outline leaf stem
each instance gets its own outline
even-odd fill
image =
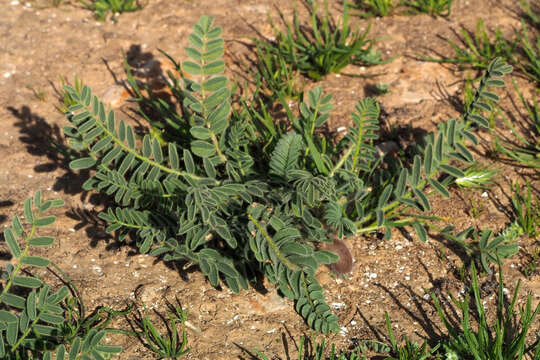
[[[247,215],[250,220],[258,229],[270,246],[276,255],[283,263],[285,265],[291,270],[302,270],[298,266],[289,261],[280,251],[278,247],[273,240],[268,234],[258,221],[250,214]]]

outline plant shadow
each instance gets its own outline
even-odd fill
[[[0,201],[0,208],[10,207],[15,204],[14,203],[14,202],[10,200],[2,200],[4,201]],[[4,223],[8,218],[8,216],[3,214],[0,214],[0,224]]]

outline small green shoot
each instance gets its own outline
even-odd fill
[[[430,223],[431,227],[441,232],[447,238],[463,248],[468,256],[475,260],[483,269],[487,273],[491,273],[490,263],[498,263],[502,259],[508,258],[516,254],[519,250],[519,244],[512,238],[506,237],[502,234],[496,235],[490,230],[485,230],[477,231],[474,227],[470,227],[455,235],[451,233],[453,226],[448,226],[444,229],[439,229]]]
[[[524,232],[522,228],[517,221],[514,221],[506,226],[501,232],[501,234],[508,242],[512,242],[516,240],[524,234]]]
[[[407,6],[411,7],[415,12],[422,13],[426,13],[431,15],[435,15],[444,17],[448,17],[451,12],[451,8],[453,0],[403,0],[402,3]]]
[[[36,88],[31,84],[27,84],[26,87],[27,89],[31,90],[36,98],[40,101],[46,101],[46,95],[44,91]]]
[[[539,232],[540,220],[540,199],[535,194],[533,202],[533,195],[529,181],[526,184],[526,194],[522,195],[519,184],[516,180],[512,188],[513,194],[511,198],[512,206],[516,222],[517,222],[525,234],[534,239]]]
[[[299,99],[302,91],[301,81],[296,71],[290,63],[286,62],[284,57],[279,54],[272,45],[264,42],[258,42],[256,47],[257,61],[257,71],[253,74],[259,86],[265,93],[265,95],[273,99],[279,99],[280,94],[286,99]]]
[[[300,339],[298,346],[298,353],[297,360],[365,360],[365,357],[360,356],[361,349],[358,347],[350,351],[344,352],[340,352],[336,351],[335,344],[332,344],[329,355],[325,339],[319,342],[316,339],[311,341],[307,340],[303,335]],[[270,360],[270,358],[256,349],[253,350],[260,360]],[[288,353],[286,358],[289,358]]]
[[[457,64],[460,68],[485,69],[493,58],[498,57],[508,60],[513,59],[513,54],[516,50],[519,43],[519,37],[510,42],[503,37],[500,27],[497,27],[494,39],[490,39],[486,31],[483,20],[478,20],[476,30],[473,34],[464,28],[461,29],[461,45],[447,39],[448,44],[452,47],[455,53],[453,57],[447,57],[435,58],[423,57],[424,60],[442,63],[450,63]]]
[[[76,0],[88,9],[94,11],[96,18],[100,21],[104,21],[107,17],[109,13],[112,13],[112,19],[114,20],[117,15],[126,12],[132,12],[140,10],[145,7],[147,3],[143,4],[138,0],[91,0],[88,2],[85,0]]]
[[[385,360],[424,360],[429,358],[434,355],[440,345],[437,345],[429,351],[427,342],[425,342],[420,346],[416,343],[411,341],[406,337],[404,337],[404,345],[399,345],[393,333],[391,322],[387,312],[385,312],[385,321],[387,330],[389,335],[391,348],[390,352],[391,356],[386,358]]]
[[[532,104],[525,100],[523,95],[518,88],[514,80],[514,87],[520,98],[521,102],[529,115],[524,119],[527,125],[523,128],[527,129],[523,135],[506,116],[502,116],[505,123],[510,130],[514,138],[510,140],[503,140],[492,127],[491,131],[495,138],[495,148],[498,152],[515,161],[520,165],[537,169],[540,168],[540,105],[535,97]]]
[[[56,109],[63,114],[67,113],[69,107],[76,104],[76,102],[68,92],[63,90],[59,93],[61,105],[55,105]],[[73,86],[77,91],[81,91],[82,87],[82,81],[79,80],[77,76],[75,76]],[[69,85],[67,81],[60,75],[59,81],[60,80],[62,90],[67,85]]]
[[[540,36],[536,36],[536,39],[531,40],[527,31],[526,26],[524,21],[522,19],[522,26],[521,49],[523,50],[525,57],[520,63],[520,66],[522,70],[530,79],[534,80],[538,84],[540,84]]]
[[[187,334],[184,327],[184,323],[186,322],[188,313],[181,308],[181,306],[176,306],[173,313],[167,313],[170,327],[167,327],[167,335],[162,335],[146,315],[142,320],[143,333],[139,335],[143,338],[145,345],[155,353],[160,356],[160,359],[177,359],[190,351],[190,348],[186,348],[187,344]],[[182,324],[181,329],[177,328],[179,324]]]
[[[496,319],[494,324],[488,324],[485,307],[481,295],[476,268],[472,265],[472,286],[471,290],[474,304],[473,310],[471,312],[470,294],[466,294],[465,300],[459,300],[450,294],[453,303],[461,310],[462,318],[459,325],[448,319],[446,313],[442,308],[439,301],[435,295],[431,294],[434,304],[441,319],[449,334],[449,339],[442,342],[442,349],[446,352],[446,359],[466,359],[485,360],[500,359],[517,360],[526,359],[525,355],[529,355],[536,360],[540,358],[540,338],[528,347],[526,341],[529,330],[540,310],[540,303],[533,311],[532,304],[532,295],[528,295],[525,307],[518,312],[515,308],[520,285],[520,280],[516,286],[510,304],[505,303],[503,278],[501,265],[499,268],[499,281]],[[473,327],[471,320],[472,312],[477,313],[478,326]],[[515,319],[516,313],[520,313],[520,319]]]
[[[470,208],[468,212],[469,216],[477,220],[484,211],[484,208],[481,201],[478,199],[472,200],[471,198],[470,203]]]
[[[531,5],[530,1],[524,0],[520,0],[521,6],[524,13],[528,21],[533,24],[538,28],[540,27],[540,9],[537,4],[535,9],[534,5]]]
[[[316,81],[320,80],[329,73],[339,73],[346,65],[353,64],[374,65],[388,63],[389,61],[382,61],[380,52],[373,49],[375,40],[368,40],[367,36],[370,30],[369,26],[362,32],[351,30],[348,6],[344,6],[343,16],[340,26],[335,24],[330,16],[327,3],[324,1],[324,16],[318,15],[318,5],[305,4],[311,14],[311,22],[309,28],[305,28],[300,25],[298,10],[294,11],[292,23],[286,23],[286,32],[281,32],[270,19],[272,25],[276,33],[276,42],[266,47],[267,57],[272,56],[283,58],[285,62],[291,65],[302,74]],[[282,60],[273,60],[279,64]],[[283,14],[279,12],[280,17],[283,18]]]
[[[348,6],[363,11],[355,15],[365,18],[377,17],[381,17],[390,15],[393,11],[395,9],[396,5],[394,0],[359,0],[353,3],[349,3]]]

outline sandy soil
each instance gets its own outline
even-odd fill
[[[223,27],[230,75],[245,76],[248,69],[249,48],[245,44],[258,34],[273,35],[265,14],[278,6],[288,17],[292,12],[292,2],[279,0],[269,1],[214,0],[210,1],[152,0],[144,10],[120,15],[116,22],[97,22],[90,12],[73,3],[65,2],[59,7],[48,7],[45,0],[33,2],[2,0],[0,7],[4,15],[0,21],[0,154],[3,160],[0,175],[0,224],[6,226],[10,218],[21,213],[24,199],[41,188],[46,198],[64,198],[66,207],[55,212],[59,221],[47,231],[58,239],[55,245],[43,252],[68,273],[79,287],[90,310],[100,305],[121,309],[133,301],[140,311],[166,313],[168,301],[175,303],[175,296],[189,312],[189,321],[202,332],[188,330],[190,351],[189,359],[250,359],[255,347],[275,359],[292,357],[300,335],[311,333],[289,301],[280,298],[270,285],[265,291],[250,290],[234,296],[228,289],[214,289],[195,267],[186,271],[137,253],[135,248],[115,242],[104,230],[105,226],[95,215],[103,208],[104,198],[83,192],[80,186],[89,174],[71,172],[64,157],[50,147],[51,142],[64,144],[60,128],[67,123],[57,109],[61,75],[70,81],[77,76],[117,109],[118,118],[131,119],[136,116],[133,105],[123,100],[123,85],[126,79],[122,64],[125,53],[142,78],[157,84],[171,66],[158,49],[162,49],[177,59],[182,59],[192,25],[204,14],[214,16],[217,24]],[[327,76],[321,83],[326,91],[334,94],[335,109],[330,122],[332,129],[348,125],[355,102],[368,94],[375,83],[389,83],[390,93],[380,97],[385,123],[419,135],[434,129],[436,124],[458,114],[463,81],[470,73],[459,71],[455,67],[419,61],[417,54],[453,54],[444,38],[455,39],[460,26],[474,27],[481,14],[490,14],[485,20],[490,30],[499,24],[506,34],[520,27],[515,0],[455,0],[451,17],[444,19],[425,15],[409,16],[400,15],[368,20],[353,18],[353,25],[361,28],[372,22],[372,36],[382,39],[377,46],[386,58],[398,56],[391,64],[369,68],[348,66],[346,72],[376,76],[368,77]],[[318,276],[325,287],[328,301],[340,317],[342,332],[329,339],[345,349],[362,339],[385,338],[384,313],[389,312],[397,336],[406,335],[418,340],[441,334],[435,310],[426,291],[455,294],[464,288],[459,279],[460,253],[450,244],[434,235],[426,244],[396,231],[390,242],[373,237],[357,237],[349,239],[356,261],[351,275],[341,279],[323,268]],[[434,201],[433,214],[448,216],[459,229],[473,224],[499,230],[509,222],[507,212],[510,179],[530,178],[538,188],[538,175],[529,170],[498,163],[501,170],[497,185],[487,191],[488,197],[482,196],[483,191],[453,191],[452,198]],[[535,304],[540,300],[540,273],[525,277],[522,272],[539,240],[522,238],[520,254],[505,262],[504,271],[509,292],[521,278],[520,303],[532,292]],[[111,342],[126,347],[121,359],[151,359],[149,352],[136,339],[111,335]],[[520,119],[520,110],[515,92],[509,87],[501,94],[506,109]],[[496,293],[493,279],[488,276],[481,279],[486,298],[493,300]],[[485,154],[491,138],[484,133],[484,144],[476,149],[481,163],[488,163]],[[484,208],[478,218],[468,216],[471,201],[478,201]],[[534,86],[518,77],[518,85],[526,95],[533,92]],[[126,319],[120,319],[113,324],[117,328],[130,328]],[[339,1],[329,1],[333,13],[339,10]],[[5,255],[8,247],[0,245]],[[3,255],[0,265],[7,261]]]

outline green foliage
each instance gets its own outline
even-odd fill
[[[174,314],[168,312],[168,316],[170,328],[167,326],[167,335],[165,336],[161,335],[156,327],[153,325],[148,316],[144,317],[142,320],[142,326],[143,334],[140,335],[144,340],[145,345],[149,348],[162,359],[176,359],[189,352],[189,348],[186,349],[187,343],[187,334],[184,329],[183,324],[187,318],[187,311],[182,310],[180,306],[174,308]],[[178,326],[179,323],[182,324],[181,337],[180,338]]]
[[[436,359],[440,359],[437,352],[440,346],[439,343],[429,350],[427,342],[425,342],[420,346],[416,343],[411,341],[405,336],[400,346],[394,335],[388,313],[385,312],[385,321],[390,343],[385,343],[380,341],[370,340],[365,340],[361,341],[357,348],[363,354],[367,352],[375,353],[386,360],[415,360]],[[366,358],[362,356],[361,360],[366,360]],[[379,358],[377,355],[370,358]]]
[[[527,115],[524,119],[527,124],[522,128],[526,130],[521,133],[507,117],[503,117],[506,125],[511,131],[513,138],[504,138],[496,132],[494,128],[490,129],[495,139],[495,147],[498,152],[516,162],[521,166],[530,167],[536,169],[540,168],[540,105],[535,97],[531,105],[518,89],[514,81],[514,87],[520,98],[521,102],[527,111]]]
[[[531,41],[528,34],[525,23],[522,19],[522,27],[521,48],[524,53],[524,59],[520,62],[520,66],[522,70],[528,77],[540,84],[540,36],[536,36],[536,40]],[[540,20],[540,14],[539,17]]]
[[[324,4],[324,16],[318,15],[318,4],[312,5],[312,2],[304,4],[311,15],[311,22],[309,27],[300,26],[298,11],[295,10],[292,23],[286,23],[286,32],[280,31],[270,19],[275,31],[276,42],[267,45],[258,40],[259,48],[263,49],[265,57],[269,59],[273,67],[279,66],[280,81],[285,81],[287,77],[283,78],[283,74],[289,74],[290,70],[283,68],[281,58],[286,63],[291,65],[302,74],[317,81],[331,72],[338,73],[346,66],[350,64],[359,64],[370,65],[383,64],[390,61],[382,61],[380,52],[373,49],[375,41],[366,39],[370,29],[369,25],[364,32],[351,30],[348,7],[344,4],[343,17],[340,25],[336,25],[330,16],[326,0]],[[279,12],[280,17],[284,18],[283,14]]]
[[[308,92],[295,113],[286,105],[288,123],[275,125],[271,117],[259,114],[252,104],[259,104],[261,98],[241,99],[242,109],[232,108],[228,79],[224,76],[223,45],[220,28],[212,26],[212,18],[202,17],[189,38],[190,46],[185,50],[190,59],[177,66],[180,78],[170,74],[171,87],[181,101],[181,115],[157,101],[148,100],[158,109],[166,110],[162,115],[171,131],[165,143],[157,135],[148,134],[138,141],[132,127],[123,121],[117,121],[86,85],[79,90],[67,86],[65,90],[75,102],[66,114],[71,125],[64,128],[70,146],[81,155],[69,165],[74,169],[94,168],[96,173],[82,185],[85,190],[95,189],[109,195],[116,204],[99,215],[109,223],[108,231],[117,233],[119,239],[132,238],[141,252],[169,261],[186,260],[198,265],[213,287],[225,283],[234,293],[246,288],[262,273],[285,296],[295,300],[295,308],[313,329],[326,333],[339,331],[338,319],[325,301],[322,288],[313,275],[319,266],[336,262],[340,258],[332,252],[321,250],[317,243],[332,241],[330,235],[336,233],[340,237],[356,233],[383,231],[389,236],[393,227],[412,226],[424,242],[427,238],[426,224],[433,218],[421,214],[432,209],[428,197],[435,193],[449,197],[448,186],[465,173],[459,167],[475,160],[465,145],[478,142],[470,127],[474,123],[483,124],[481,113],[466,112],[463,117],[440,124],[438,133],[427,135],[414,151],[413,164],[404,164],[397,158],[380,156],[374,145],[378,138],[380,108],[374,99],[365,99],[358,102],[352,115],[353,125],[343,139],[336,141],[334,135],[323,130],[332,109],[332,97],[318,87]],[[477,108],[484,97],[498,98],[487,89],[504,84],[499,78],[512,69],[497,59],[489,66],[470,108]],[[148,99],[140,92],[139,101]]]
[[[257,62],[257,71],[253,74],[261,91],[266,91],[265,95],[267,95],[271,98],[278,98],[281,96],[287,99],[299,99],[302,93],[302,89],[299,77],[294,69],[292,64],[286,62],[285,58],[281,56],[271,44],[263,42],[258,42],[256,46]]]
[[[60,101],[61,101],[61,105],[57,106],[55,106],[56,109],[63,114],[66,114],[70,106],[75,105],[75,102],[66,91],[62,91]],[[71,86],[74,87],[76,91],[80,91],[82,87],[82,82],[75,76],[74,80],[74,84]],[[61,75],[59,79],[62,87],[63,88],[68,84],[65,79],[64,79]]]
[[[466,188],[484,188],[488,186],[493,184],[492,179],[497,174],[497,170],[491,169],[488,167],[482,167],[477,165],[473,165],[464,171],[464,176],[456,179],[455,182],[458,186]]]
[[[536,195],[534,195],[534,199],[529,181],[526,185],[526,195],[522,194],[518,181],[517,180],[512,188],[513,193],[511,199],[513,211],[516,223],[520,226],[523,232],[534,239],[539,232],[540,222],[540,198]]]
[[[348,5],[363,11],[357,15],[364,18],[377,17],[381,17],[390,15],[394,9],[395,9],[396,5],[394,0],[359,0],[355,2]]]
[[[537,5],[535,8],[534,2],[532,6],[529,1],[524,0],[520,0],[521,7],[528,21],[534,25],[538,28],[540,27],[540,10]]]
[[[479,19],[477,23],[476,31],[474,33],[470,32],[464,28],[461,29],[461,37],[460,39],[461,45],[447,39],[447,41],[454,51],[455,55],[451,57],[430,58],[426,57],[422,58],[425,60],[443,63],[453,63],[458,65],[462,68],[481,69],[485,69],[490,63],[493,58],[500,57],[507,60],[514,59],[514,53],[518,47],[520,38],[518,37],[511,42],[505,39],[499,27],[495,30],[495,38],[491,40],[486,31],[483,20]]]
[[[297,360],[365,360],[365,358],[360,356],[358,349],[352,351],[342,352],[340,353],[336,351],[335,344],[333,344],[328,355],[327,354],[328,350],[326,347],[326,342],[324,339],[320,342],[313,340],[311,346],[309,346],[309,339],[307,342],[305,337],[301,337],[299,341],[298,350],[298,355]],[[254,351],[261,360],[270,360],[267,356],[255,349]]]
[[[432,293],[431,296],[441,319],[448,332],[449,339],[442,342],[442,349],[446,352],[446,359],[467,359],[484,360],[499,359],[518,360],[525,359],[528,354],[535,360],[540,359],[540,338],[536,338],[534,345],[526,346],[526,340],[529,330],[540,310],[540,303],[533,311],[532,306],[532,298],[529,293],[525,307],[519,310],[520,320],[515,319],[517,297],[520,285],[519,280],[515,289],[510,303],[505,303],[504,287],[501,268],[499,266],[499,280],[496,319],[494,324],[488,324],[485,307],[480,294],[480,289],[475,268],[473,265],[472,270],[472,284],[471,289],[474,305],[472,310],[470,304],[470,293],[465,294],[465,300],[459,300],[450,295],[453,302],[461,311],[462,316],[459,327],[453,319],[448,319],[447,314],[442,308],[438,299]],[[478,327],[473,327],[471,319],[471,309],[476,316]]]
[[[38,235],[38,229],[53,224],[57,218],[46,213],[63,205],[63,200],[43,200],[41,192],[37,191],[33,197],[26,200],[24,204],[24,218],[28,225],[25,225],[17,215],[12,221],[12,225],[4,230],[4,239],[15,262],[7,264],[2,274],[3,283],[0,295],[0,358],[8,359],[52,359],[51,351],[55,351],[57,360],[64,359],[67,353],[69,360],[81,359],[102,360],[122,351],[120,347],[100,344],[107,331],[103,327],[109,322],[100,323],[99,315],[86,319],[84,313],[84,305],[76,289],[70,284],[77,297],[70,297],[70,289],[66,286],[60,287],[57,291],[53,291],[50,286],[37,277],[31,274],[30,269],[47,267],[53,264],[45,257],[32,255],[32,250],[39,247],[49,246],[54,243],[54,237]],[[68,354],[65,345],[70,345]]]
[[[407,6],[411,7],[414,11],[427,14],[436,15],[444,17],[448,17],[451,12],[451,7],[454,0],[403,0],[402,3]]]
[[[131,12],[139,10],[143,8],[147,4],[141,4],[139,0],[91,0],[88,2],[85,0],[76,0],[88,9],[94,12],[97,19],[101,21],[105,20],[110,12],[113,18],[119,14],[126,12]]]
[[[483,230],[478,233],[472,226],[456,235],[451,234],[452,227],[450,226],[442,230],[443,235],[460,245],[466,250],[467,254],[475,259],[479,266],[481,266],[486,273],[491,273],[490,263],[494,263],[498,264],[500,259],[508,258],[516,254],[519,250],[519,244],[515,241],[516,237],[502,233],[495,236],[491,230]]]

